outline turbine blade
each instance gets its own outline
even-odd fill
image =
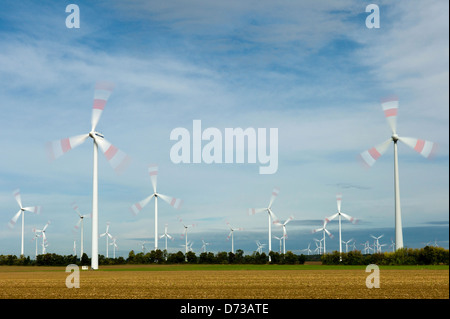
[[[11,228],[13,228],[22,211],[23,210],[19,210],[8,223],[8,226]]]
[[[397,133],[396,132],[396,121],[398,110],[399,102],[398,97],[393,96],[383,99],[381,102],[382,108],[384,112],[386,118],[391,129],[393,134]]]
[[[330,238],[334,238],[334,236],[326,229],[323,230],[328,234],[328,235]]]
[[[23,208],[23,210],[31,212],[39,215],[41,211],[41,207],[39,206],[33,206],[31,207],[27,207]]]
[[[84,143],[89,136],[89,134],[84,134],[49,142],[47,142],[46,147],[47,155],[49,160],[51,161],[55,160],[72,149]]]
[[[336,196],[337,204],[338,212],[340,212],[341,208],[342,194],[337,194]]]
[[[98,82],[95,87],[91,121],[91,131],[95,131],[96,126],[104,109],[105,105],[111,94],[114,88],[114,84],[105,82]]]
[[[338,213],[335,214],[327,218],[325,218],[326,223],[327,223],[335,218],[340,214]]]
[[[351,216],[348,215],[341,212],[341,215],[348,220],[354,224],[355,224],[357,220]]]
[[[82,216],[80,212],[79,211],[78,206],[75,201],[74,203],[73,201],[72,206],[75,211],[80,217],[81,218]]]
[[[266,208],[250,208],[248,211],[248,215],[255,215],[256,213],[260,213],[266,211]]]
[[[20,191],[21,190],[17,189],[15,191],[14,189],[13,195],[20,208],[22,208],[22,204],[21,200]]]
[[[74,227],[76,229],[78,229],[81,223],[82,218],[81,220],[80,218]]]
[[[274,224],[280,223],[279,222],[279,221],[278,217],[274,214],[270,208],[266,210],[268,211],[268,212]]]
[[[128,155],[119,149],[103,138],[97,138],[96,141],[100,147],[106,158],[114,170],[119,174],[123,172],[127,167],[132,159]]]
[[[159,197],[165,201],[169,204],[176,209],[179,209],[181,207],[182,201],[183,200],[172,197],[160,194],[158,194],[158,198]]]
[[[153,194],[151,195],[139,202],[132,205],[130,208],[131,213],[136,216],[148,203],[152,198],[155,195]]]
[[[152,185],[153,187],[154,192],[156,193],[157,186],[157,182],[158,166],[155,164],[150,164],[148,167],[148,172],[150,176]]]
[[[42,232],[45,232],[46,229],[50,223],[50,221],[48,222],[47,223],[42,230]]]
[[[364,165],[369,168],[374,164],[376,160],[384,154],[388,148],[392,139],[393,138],[389,138],[389,139],[378,145],[366,151],[362,152],[359,156],[359,158]]]
[[[290,216],[285,222],[283,225],[285,226],[286,225],[292,220],[295,218],[292,216]]]
[[[420,154],[424,157],[430,159],[436,154],[438,146],[436,143],[425,140],[407,137],[401,137],[398,139]]]
[[[275,187],[272,192],[271,198],[269,203],[268,208],[270,209],[276,197],[278,196],[279,190],[277,187]]]

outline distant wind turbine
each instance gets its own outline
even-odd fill
[[[155,164],[150,164],[148,167],[148,173],[149,173],[154,192],[152,194],[141,201],[131,206],[130,210],[133,215],[137,215],[151,200],[154,196],[155,200],[155,250],[159,249],[158,248],[158,197],[162,199],[176,209],[180,208],[182,201],[179,199],[157,193],[157,184],[158,166]]]
[[[165,230],[164,234],[159,237],[161,238],[165,238],[165,249],[167,252],[167,240],[168,238],[172,240],[173,240],[173,237],[167,233],[168,226],[169,225],[165,224]]]
[[[333,236],[326,228],[327,223],[325,219],[321,228],[315,229],[312,231],[313,233],[321,231],[323,231],[323,254],[327,253],[326,252],[325,234],[326,234],[331,238],[333,238]]]
[[[13,193],[14,196],[20,208],[20,209],[12,218],[9,222],[8,224],[10,228],[13,228],[16,223],[16,222],[20,215],[22,215],[22,225],[21,244],[21,256],[25,255],[24,254],[24,217],[25,211],[30,212],[37,214],[39,214],[41,210],[40,206],[23,207],[20,194],[20,190],[16,189]]]
[[[47,149],[50,160],[55,160],[72,149],[84,143],[88,138],[92,138],[94,147],[93,152],[93,189],[92,212],[92,245],[91,268],[95,270],[98,269],[98,178],[98,146],[99,146],[110,164],[117,173],[121,172],[127,167],[130,162],[130,157],[106,140],[102,134],[96,131],[96,127],[107,102],[114,88],[113,84],[104,82],[100,82],[95,85],[94,97],[91,120],[91,129],[89,133],[47,143]]]
[[[387,150],[392,141],[394,144],[394,179],[395,201],[395,237],[396,249],[400,249],[403,248],[403,239],[400,198],[399,181],[397,142],[401,141],[426,158],[431,158],[437,149],[437,144],[426,140],[407,137],[399,137],[396,131],[396,120],[398,111],[399,101],[397,97],[390,97],[381,101],[381,105],[392,132],[392,136],[387,140],[379,145],[361,153],[359,156],[363,164],[367,167],[371,167]]]
[[[74,202],[73,201],[72,206],[73,208],[78,215],[79,216],[79,220],[75,226],[74,225],[75,229],[79,229],[77,228],[81,227],[80,231],[81,235],[80,246],[80,258],[82,258],[84,251],[83,247],[84,239],[83,240],[84,232],[83,227],[84,222],[84,218],[90,217],[93,214],[87,214],[83,215],[79,212],[78,205]]]
[[[113,238],[111,234],[110,235],[109,230],[110,222],[107,222],[106,226],[106,230],[105,233],[100,234],[100,237],[102,237],[106,235],[106,258],[108,258],[108,253],[109,247],[108,242],[108,238]]]
[[[229,224],[231,223],[227,222],[226,223],[229,227],[230,228],[230,232],[228,236],[227,235],[227,239],[228,241],[231,236],[232,247],[231,248],[231,252],[234,253],[234,231],[241,231],[244,229],[242,228],[234,228]]]
[[[287,253],[286,252],[285,247],[285,241],[287,237],[286,225],[292,220],[295,218],[292,216],[291,216],[283,223],[277,222],[276,224],[282,227],[283,229],[283,237],[282,235],[283,243],[283,254]]]
[[[342,194],[338,194],[336,195],[337,203],[337,213],[325,219],[327,223],[334,219],[338,216],[339,224],[339,249],[340,255],[342,254],[342,244],[341,225],[341,216],[348,220],[354,224],[356,223],[356,219],[346,214],[341,212],[341,206]],[[341,255],[340,257],[340,261],[342,261],[342,257]]]
[[[269,261],[271,261],[270,252],[271,250],[272,252],[271,243],[271,238],[272,240],[271,227],[272,221],[273,219],[273,223],[277,223],[278,219],[272,211],[271,207],[273,203],[279,192],[279,188],[274,188],[272,192],[271,198],[269,204],[266,208],[256,208],[258,209],[253,208],[249,209],[249,214],[252,215],[262,212],[267,212],[268,214],[268,225],[269,233],[268,237],[269,247]]]

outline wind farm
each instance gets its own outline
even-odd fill
[[[176,1],[166,2],[77,2],[69,5],[26,0],[7,4],[0,14],[0,67],[2,87],[0,91],[0,215],[0,298],[121,298],[147,298],[151,299],[266,298],[292,299],[329,298],[349,299],[448,298],[449,199],[448,130],[448,2],[432,1],[427,5],[402,1],[379,5],[350,2],[246,2]],[[380,269],[381,287],[375,284],[378,273],[374,265]]]

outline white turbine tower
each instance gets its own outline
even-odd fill
[[[157,192],[157,182],[158,166],[154,164],[150,164],[148,167],[148,170],[153,188],[153,194],[152,194],[141,201],[131,206],[130,210],[135,217],[150,201],[154,196],[155,200],[155,250],[159,249],[158,248],[158,197],[162,199],[172,206],[177,209],[181,207],[182,201],[179,199],[175,198],[158,193]]]
[[[244,229],[242,228],[234,228],[229,224],[231,223],[227,222],[226,223],[230,229],[230,232],[228,236],[227,235],[227,239],[228,241],[231,236],[232,245],[231,252],[234,253],[234,231],[241,231]]]
[[[167,240],[168,238],[172,240],[173,240],[173,237],[167,233],[168,226],[169,225],[165,224],[165,230],[164,234],[160,236],[160,238],[164,238],[165,236],[165,249],[167,252]]]
[[[84,218],[90,217],[93,214],[87,214],[83,215],[79,212],[78,205],[74,202],[73,201],[72,206],[73,208],[78,215],[79,216],[79,220],[75,226],[73,227],[76,229],[80,228],[81,237],[80,242],[80,259],[82,258],[84,251]]]
[[[33,226],[32,230],[34,234],[34,236],[32,240],[35,241],[35,259],[37,259],[38,251],[37,247],[38,243],[38,239],[37,238],[41,237],[38,234],[38,230],[34,227]]]
[[[108,252],[109,248],[108,239],[109,238],[113,239],[112,235],[109,232],[110,221],[109,223],[108,221],[106,225],[106,229],[105,233],[100,234],[100,237],[102,237],[106,235],[106,258],[108,258]]]
[[[41,209],[40,206],[23,207],[20,194],[20,190],[16,189],[13,193],[14,196],[20,208],[20,209],[12,218],[9,222],[8,224],[10,228],[13,228],[16,223],[16,222],[20,215],[22,215],[22,222],[21,247],[21,256],[25,255],[24,254],[24,217],[25,211],[31,212],[37,214],[39,214]]]
[[[316,247],[316,250],[315,248],[314,252],[318,252],[318,254],[322,254],[322,248],[323,250],[322,244],[323,238],[320,240],[319,240],[315,238],[314,239]]]
[[[336,195],[337,203],[337,213],[325,219],[327,223],[334,219],[338,216],[339,224],[339,249],[340,255],[342,254],[342,244],[341,225],[341,216],[348,220],[354,224],[356,223],[356,219],[346,214],[341,212],[341,208],[342,194],[338,194]],[[340,261],[342,261],[342,257],[341,255],[340,257]]]
[[[147,242],[144,241],[144,242],[136,244],[141,247],[143,255],[144,253],[145,255],[145,244],[149,243]]]
[[[319,231],[323,231],[323,254],[327,253],[326,252],[326,242],[325,238],[326,238],[325,234],[329,234],[327,235],[331,238],[333,238],[333,236],[326,228],[327,221],[325,219],[323,225],[321,228],[315,229],[312,232],[314,233]]]
[[[267,212],[268,214],[268,226],[269,232],[268,236],[269,250],[269,261],[271,261],[270,253],[271,249],[271,241],[272,237],[271,232],[271,224],[272,224],[271,220],[273,220],[273,223],[277,223],[278,219],[274,214],[271,209],[273,203],[279,192],[279,188],[274,188],[272,192],[272,195],[269,204],[266,208],[259,208],[257,209],[253,208],[249,209],[249,214],[252,215],[262,212]]]
[[[50,159],[54,160],[76,147],[85,142],[89,137],[93,139],[93,189],[92,212],[92,245],[91,268],[95,270],[98,269],[98,179],[98,147],[99,145],[109,163],[117,173],[122,172],[130,162],[130,158],[122,151],[107,141],[102,134],[96,131],[96,127],[108,99],[114,88],[114,84],[101,82],[96,84],[94,94],[91,122],[91,129],[89,133],[47,143],[47,148]]]
[[[286,252],[285,247],[285,241],[287,237],[286,225],[292,220],[295,218],[292,216],[291,216],[283,223],[277,222],[276,224],[282,227],[283,229],[283,237],[282,235],[283,243],[283,254],[287,253]]]
[[[401,141],[426,158],[431,158],[437,148],[437,144],[426,140],[407,137],[399,137],[396,131],[396,121],[399,102],[397,97],[393,97],[382,100],[382,107],[392,132],[392,136],[387,140],[379,145],[361,153],[360,158],[367,167],[371,167],[379,157],[381,157],[387,150],[392,141],[394,144],[394,179],[395,201],[395,236],[396,249],[404,248],[403,241],[401,211],[400,198],[398,162],[397,142]]]

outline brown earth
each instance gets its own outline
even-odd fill
[[[27,272],[25,267],[1,268],[0,273],[0,299],[72,299],[76,298],[93,299],[127,299],[131,298],[148,299],[325,299],[393,299],[449,299],[449,270],[418,269],[404,270],[388,269],[380,270],[380,288],[366,288],[366,279],[369,274],[364,269],[284,270],[227,270],[209,271],[193,270],[167,271],[163,270],[155,271],[80,271],[80,288],[67,289],[66,284],[66,277],[70,274],[65,272],[65,268],[44,268]]]

